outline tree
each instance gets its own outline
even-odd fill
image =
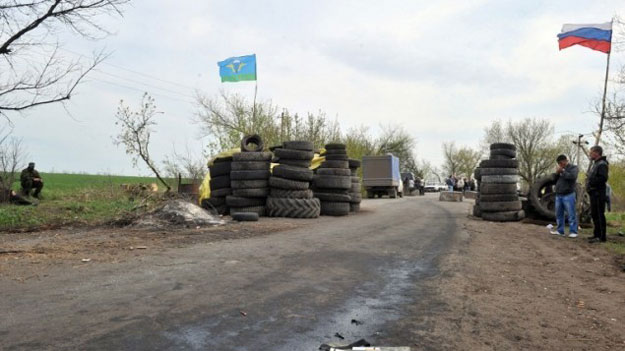
[[[0,130],[0,191],[9,190],[11,189],[16,178],[17,171],[23,166],[26,155],[21,139],[11,135],[11,130],[6,131],[8,127],[5,127]]]
[[[199,157],[192,154],[192,153],[187,146],[185,154],[180,154],[174,149],[173,153],[163,161],[165,174],[170,178],[176,178],[180,175],[184,178],[194,180],[201,180],[206,174],[208,170],[207,166],[206,159],[200,151]]]
[[[455,142],[443,143],[443,151],[445,162],[444,160],[443,170],[449,175],[454,175],[470,177],[472,176],[479,163],[482,153],[467,147],[456,148]]]
[[[6,0],[0,2],[0,115],[10,120],[8,112],[20,112],[36,106],[69,100],[78,85],[89,72],[105,59],[106,55],[102,53],[95,54],[91,63],[85,63],[80,60],[69,60],[59,53],[60,46],[59,41],[61,31],[66,30],[88,39],[95,39],[110,34],[105,27],[97,22],[98,17],[122,14],[122,7],[131,0]]]
[[[133,166],[138,168],[138,160],[141,159],[155,175],[160,182],[167,188],[168,193],[171,189],[170,185],[161,177],[160,172],[149,152],[149,145],[152,132],[152,127],[157,124],[153,119],[157,112],[154,100],[147,92],[143,96],[140,109],[137,111],[132,111],[121,99],[116,115],[116,125],[120,126],[121,130],[119,134],[114,139],[115,145],[125,145],[126,153],[132,157]]]

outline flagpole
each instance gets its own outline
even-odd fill
[[[599,129],[596,138],[595,145],[599,145],[601,138],[604,124],[606,108],[607,88],[609,73],[610,62],[611,50],[612,49],[610,46],[610,50],[607,54],[606,67],[604,83],[604,88],[602,102],[602,109],[600,119]],[[613,18],[612,24],[614,20]]]
[[[255,68],[254,66],[255,72],[254,71],[255,77],[255,88],[254,92],[253,109],[253,121],[255,118],[256,106],[256,102],[258,82],[257,77],[257,65],[258,67],[256,60],[255,55],[254,53]]]

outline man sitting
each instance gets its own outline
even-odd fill
[[[42,188],[43,188],[43,183],[38,171],[35,168],[35,163],[31,162],[26,169],[24,169],[21,173],[20,179],[22,190],[23,195],[30,196],[31,189],[35,189],[32,197],[38,198]]]

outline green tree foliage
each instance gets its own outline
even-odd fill
[[[462,147],[458,148],[455,144],[455,142],[443,143],[444,162],[443,169],[446,175],[452,175],[468,177],[472,177],[475,169],[478,165],[482,155],[480,151],[472,149],[468,147]]]

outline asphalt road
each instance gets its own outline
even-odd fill
[[[322,217],[316,220],[303,220],[301,228],[253,238],[221,241],[165,250],[164,254],[148,255],[120,264],[102,264],[80,269],[69,269],[65,266],[50,270],[44,280],[25,283],[7,282],[0,285],[0,350],[34,349],[231,350],[316,350],[322,342],[341,341],[334,335],[339,332],[348,342],[363,338],[373,342],[398,333],[403,318],[415,318],[404,314],[404,306],[428,298],[419,282],[437,274],[437,261],[445,254],[461,231],[469,207],[467,203],[441,203],[431,196],[399,199],[365,200],[360,214],[341,218]],[[395,340],[397,346],[402,346],[402,340]],[[354,325],[352,318],[363,323]]]

